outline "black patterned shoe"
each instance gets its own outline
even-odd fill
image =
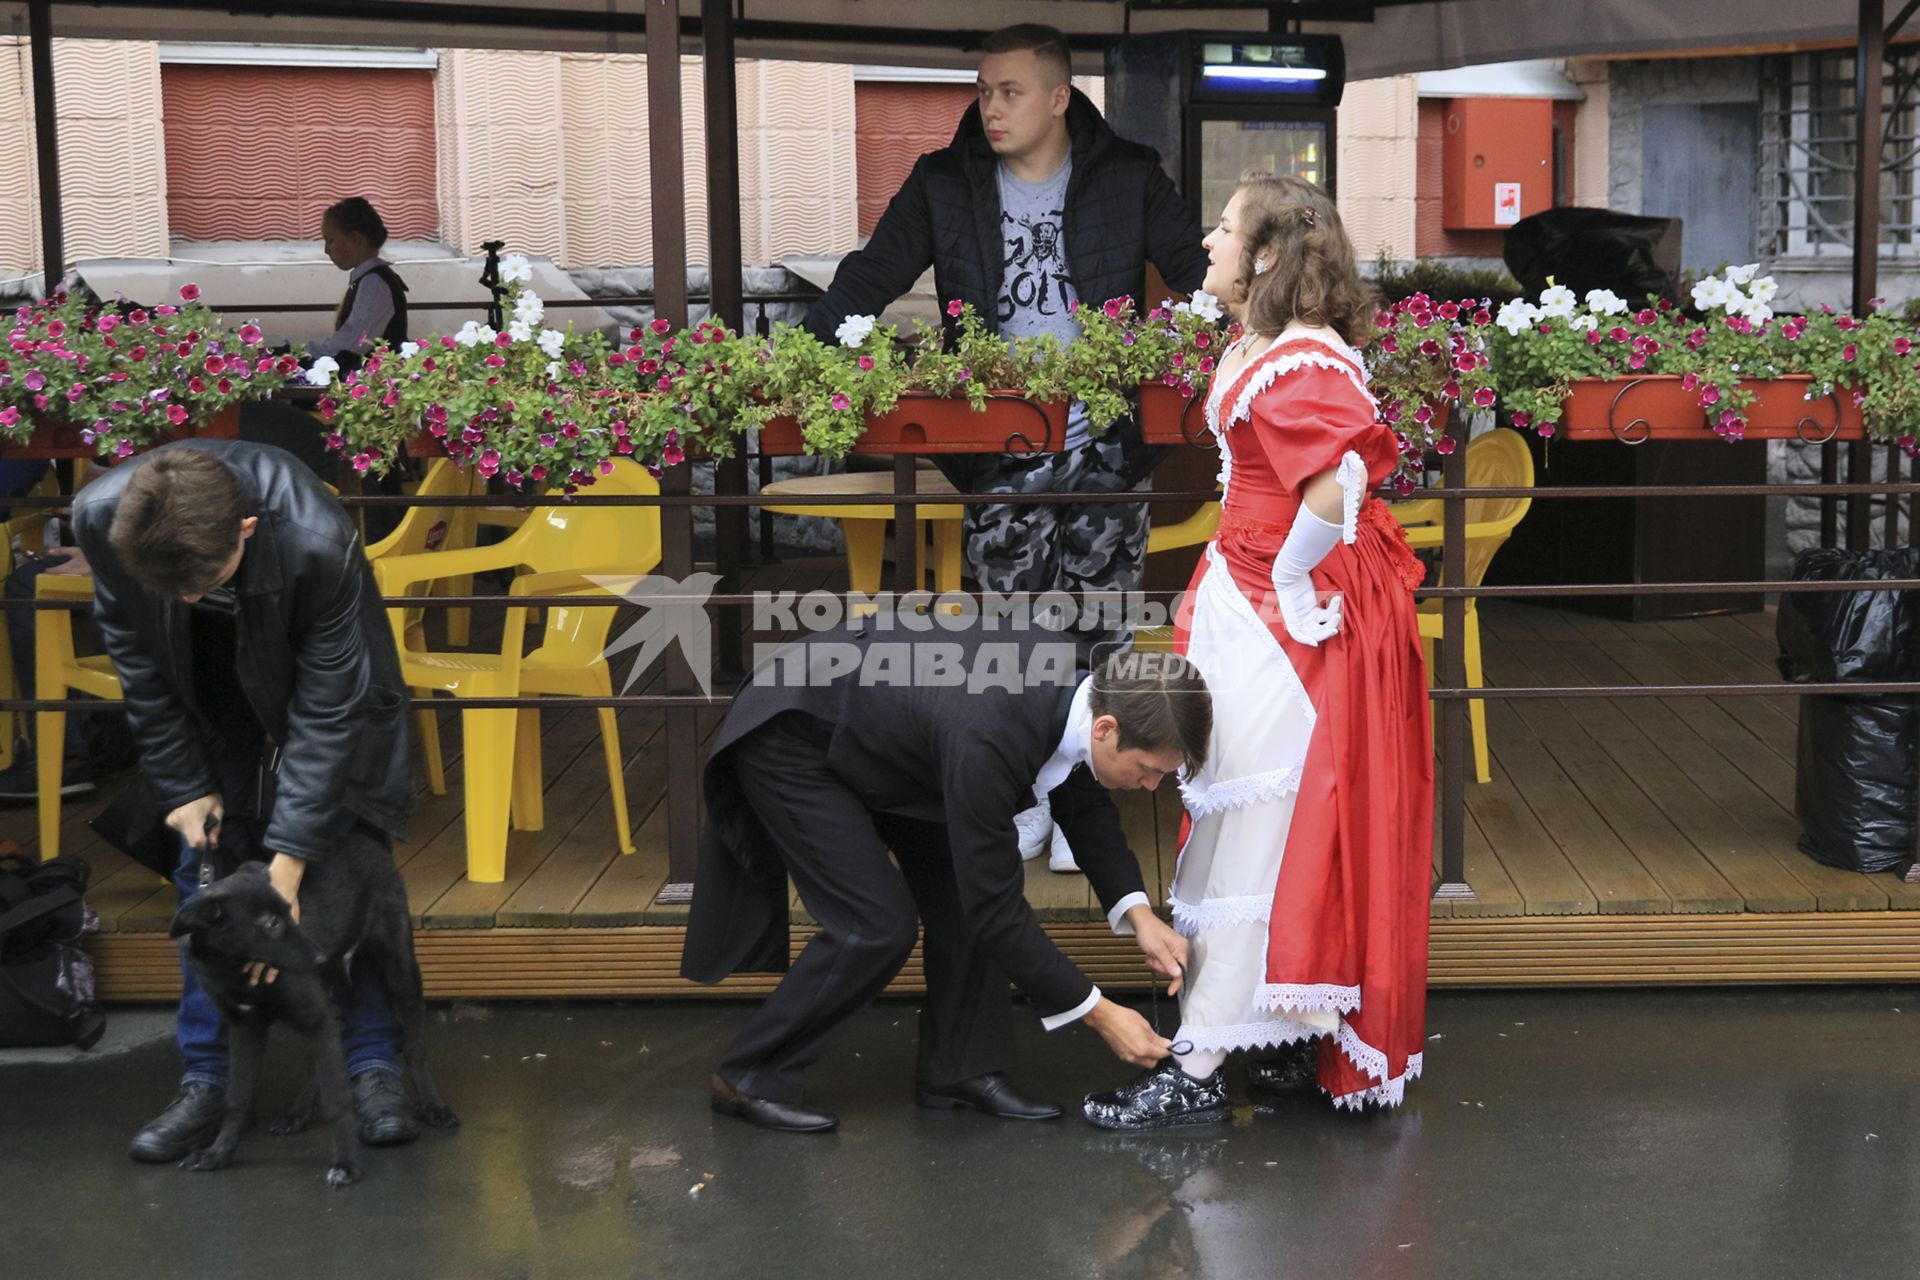
[[[1091,1123],[1104,1128],[1130,1131],[1178,1125],[1193,1125],[1226,1122],[1230,1117],[1223,1072],[1219,1069],[1203,1080],[1191,1077],[1170,1057],[1116,1091],[1088,1095],[1083,1104],[1083,1114]]]
[[[1318,1088],[1318,1053],[1316,1039],[1284,1046],[1276,1057],[1266,1060],[1252,1060],[1247,1063],[1248,1093],[1252,1101],[1267,1105],[1277,1105],[1286,1100],[1310,1094]]]

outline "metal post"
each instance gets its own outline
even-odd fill
[[[28,7],[32,90],[34,108],[43,276],[42,296],[51,296],[64,278],[66,263],[58,149],[58,133],[52,43],[51,0],[31,0]]]
[[[649,160],[655,315],[678,327],[687,321],[687,269],[678,0],[648,0],[646,30]],[[668,881],[656,899],[666,903],[690,901],[697,858],[701,798],[697,709],[675,705],[665,711],[667,762],[667,805]],[[662,573],[683,581],[693,572],[692,507],[676,505],[662,507]],[[668,695],[694,694],[698,689],[683,653],[676,645],[668,648],[663,682]],[[683,495],[690,491],[690,463],[667,468],[660,484],[662,494]]]
[[[1441,881],[1433,896],[1439,900],[1471,900],[1476,897],[1464,874],[1467,768],[1470,746],[1469,702],[1462,698],[1441,701],[1441,818],[1442,864]],[[1442,604],[1443,636],[1440,643],[1441,689],[1457,690],[1468,687],[1464,639],[1466,604],[1465,597],[1446,597]],[[1464,499],[1442,499],[1443,579],[1448,586],[1464,583],[1466,560],[1466,507]],[[1465,446],[1463,441],[1442,463],[1444,489],[1456,493],[1466,487]]]
[[[1878,292],[1879,208],[1882,157],[1885,30],[1884,0],[1860,0],[1856,73],[1856,162],[1854,192],[1853,312],[1862,316]],[[1847,504],[1848,547],[1856,550],[1865,549],[1870,543],[1870,494],[1851,495]],[[1849,481],[1867,484],[1871,479],[1871,443],[1864,438],[1849,445]]]
[[[737,92],[732,5],[728,0],[701,0],[702,25],[711,316],[737,332],[744,324]],[[715,508],[716,536],[715,549],[720,593],[733,594],[740,590],[740,571],[745,559],[750,511],[742,506]],[[745,609],[731,605],[720,610],[716,668],[722,681],[738,680],[744,673]],[[746,457],[737,455],[716,465],[715,490],[724,494],[745,494],[749,489]]]
[[[918,457],[908,453],[894,454],[894,475],[896,492],[894,554],[895,561],[894,588],[897,596],[902,597],[920,588],[919,559],[921,545],[915,496],[917,489]]]

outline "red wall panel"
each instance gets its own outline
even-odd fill
[[[861,81],[855,84],[858,232],[868,236],[921,155],[944,147],[951,141],[962,114],[978,95],[973,85],[954,83],[904,83]]]
[[[170,236],[190,240],[318,239],[320,218],[328,204],[358,194],[373,202],[394,239],[434,239],[438,234],[433,74],[427,70],[164,65],[162,79]]]

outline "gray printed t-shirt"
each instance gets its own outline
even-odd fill
[[[1064,243],[1064,206],[1072,165],[1071,156],[1049,177],[1039,182],[1027,182],[1014,175],[1003,161],[997,167],[1003,241],[1003,276],[997,301],[1000,330],[1007,337],[1026,337],[1050,334],[1067,343],[1080,336],[1080,327],[1070,314],[1077,297],[1068,271]],[[1090,437],[1083,406],[1075,403],[1070,414],[1066,446],[1072,449],[1086,443]]]

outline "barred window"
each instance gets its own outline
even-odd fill
[[[1853,239],[1856,108],[1855,55],[1849,50],[1769,58],[1763,63],[1760,249],[1767,256],[1851,256]],[[1920,205],[1916,201],[1916,168],[1920,166],[1920,48],[1889,49],[1885,66],[1880,222],[1881,252],[1895,256],[1920,255]]]

